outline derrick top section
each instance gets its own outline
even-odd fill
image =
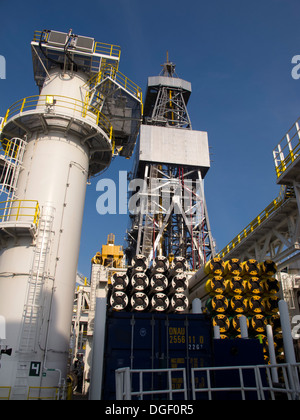
[[[174,77],[175,74],[177,76],[175,72],[175,68],[177,66],[173,63],[169,61],[169,55],[167,50],[167,58],[166,62],[162,65],[161,65],[163,68],[161,74],[161,75],[169,77]]]
[[[82,71],[90,77],[100,72],[101,67],[104,63],[111,66],[117,71],[121,53],[121,50],[119,46],[97,42],[93,38],[84,36],[76,35],[72,33],[72,29],[67,33],[51,30],[35,31],[31,46],[35,81],[40,88],[42,87],[48,71],[59,66],[62,70],[69,71]]]
[[[143,173],[144,165],[151,163],[155,164],[166,165],[173,167],[188,168],[200,171],[203,179],[210,167],[210,160],[207,133],[203,131],[192,130],[191,123],[187,109],[187,105],[191,92],[191,83],[176,76],[175,69],[175,64],[171,63],[167,55],[167,60],[162,66],[163,68],[159,76],[149,77],[145,102],[144,107],[143,122],[141,126],[139,141],[139,151],[137,155],[138,161],[136,167],[138,172]]]
[[[144,118],[143,123],[153,125],[169,127],[184,128],[191,129],[191,122],[186,108],[192,90],[191,87],[191,83],[178,77],[175,72],[175,63],[169,62],[167,54],[167,60],[162,66],[163,68],[159,76],[148,77],[148,82],[144,107]]]

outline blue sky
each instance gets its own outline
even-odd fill
[[[115,0],[57,1],[45,2],[0,0],[1,21],[0,30],[0,55],[5,56],[7,76],[5,80],[0,80],[0,116],[5,114],[7,108],[16,100],[39,93],[33,79],[30,45],[34,30],[53,29],[67,32],[71,27],[74,33],[93,37],[98,41],[120,45],[122,50],[120,70],[140,86],[145,93],[148,76],[158,75],[168,49],[170,60],[175,63],[178,76],[192,83],[192,93],[188,106],[193,129],[207,131],[211,153],[211,167],[205,179],[205,193],[213,235],[220,250],[278,195],[272,153],[273,149],[300,114],[300,80],[294,80],[291,75],[293,56],[300,54],[300,37],[299,28],[300,0],[199,0],[171,1]],[[127,215],[99,215],[96,210],[97,192],[95,178],[87,191],[78,270],[89,277],[90,271],[90,259],[99,250],[110,232],[115,233],[117,243],[122,246],[128,222]],[[132,161],[116,158],[103,176],[118,180],[118,170],[131,170]]]

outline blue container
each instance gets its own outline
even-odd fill
[[[188,395],[191,399],[191,368],[210,366],[212,362],[211,331],[211,321],[207,319],[204,315],[194,315],[169,315],[166,321],[167,325],[165,334],[167,338],[166,351],[168,362],[167,367],[172,368],[186,368],[188,389]],[[182,377],[180,374],[172,376],[173,388],[178,389],[183,388]],[[198,374],[196,381],[196,387],[207,382],[204,374]]]
[[[189,395],[191,399],[190,380],[191,375],[190,368],[195,367],[211,366],[212,360],[212,349],[211,322],[205,315],[179,314],[123,313],[112,312],[107,315],[107,326],[104,365],[103,393],[102,398],[106,400],[115,399],[115,370],[122,367],[129,367],[133,369],[187,368],[187,380],[189,391]],[[166,375],[149,375],[145,376],[144,389],[165,389],[167,385]],[[172,376],[173,389],[182,389],[183,385],[182,374]],[[133,379],[133,390],[137,390],[137,380]],[[199,377],[197,381],[204,382],[204,377]],[[162,399],[166,399],[166,395],[161,395]],[[183,394],[178,394],[181,399]]]

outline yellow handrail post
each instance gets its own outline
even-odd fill
[[[26,102],[26,98],[24,98],[22,102],[22,107],[21,105],[20,113],[22,113]]]
[[[18,220],[21,206],[21,199],[19,202],[16,218],[16,222]]]
[[[38,215],[38,209],[39,211],[38,207],[38,203],[37,202],[35,209],[34,220],[34,224],[36,224]]]
[[[8,109],[6,113],[3,121],[3,126],[5,124],[8,118],[9,112],[10,114],[10,109]]]
[[[5,148],[5,155],[8,156],[9,154],[10,145],[10,141],[8,139],[4,139],[7,140]]]

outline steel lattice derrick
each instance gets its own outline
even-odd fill
[[[131,235],[134,231],[133,227],[127,237],[129,248],[133,248],[136,254],[140,253],[151,259],[156,255],[165,255],[184,256],[189,262],[191,268],[196,268],[202,265],[209,259],[213,248],[203,191],[203,182],[199,171],[181,167],[166,165],[152,165],[144,171],[150,175],[145,177],[147,187],[143,199],[143,209],[140,213],[138,219],[133,217],[133,225],[137,227],[136,238]]]

